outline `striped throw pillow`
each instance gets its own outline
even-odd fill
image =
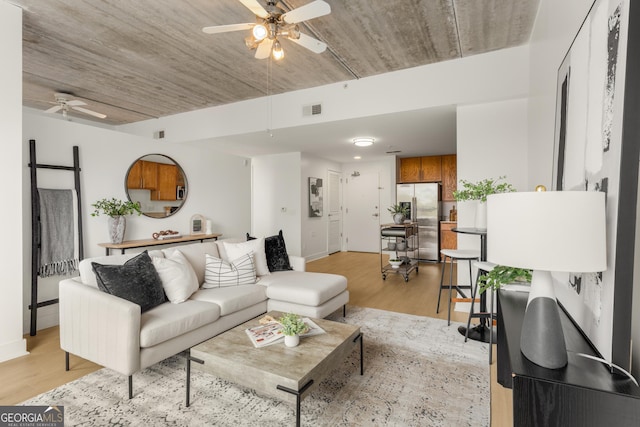
[[[206,254],[205,280],[202,286],[204,288],[211,288],[233,286],[244,284],[252,284],[256,283],[256,270],[252,254],[246,254],[230,262]]]

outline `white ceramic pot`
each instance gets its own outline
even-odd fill
[[[393,217],[394,223],[400,225],[398,224],[403,224],[405,218],[404,214],[400,213],[397,213],[393,215]]]
[[[487,230],[487,206],[486,202],[479,201],[476,207],[475,224],[475,228],[483,230]]]
[[[126,228],[126,216],[118,216],[114,217],[108,217],[108,226],[111,243],[122,243],[123,241]]]
[[[287,347],[295,347],[299,345],[300,339],[299,335],[292,335],[294,336],[285,335],[284,338],[284,342]]]

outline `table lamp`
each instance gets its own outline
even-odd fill
[[[606,271],[606,238],[605,193],[589,191],[559,191],[553,192],[537,191],[508,193],[490,195],[487,200],[487,260],[496,264],[533,270],[531,288],[522,327],[520,348],[524,356],[537,365],[551,369],[563,368],[567,362],[567,352],[551,276],[551,272],[572,272],[579,273]]]

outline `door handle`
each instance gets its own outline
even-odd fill
[[[375,217],[379,217],[379,214],[377,213],[375,213],[371,216]]]

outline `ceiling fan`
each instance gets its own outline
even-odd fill
[[[271,55],[276,61],[284,58],[284,52],[280,43],[280,39],[288,39],[306,48],[315,53],[321,53],[325,51],[327,45],[319,40],[300,32],[297,23],[329,14],[331,10],[330,5],[324,1],[317,0],[287,12],[280,7],[276,5],[276,1],[267,0],[266,8],[256,0],[238,0],[256,15],[257,22],[204,27],[202,31],[209,34],[246,30],[251,30],[251,34],[245,38],[245,43],[248,48],[256,50],[255,57],[259,59],[266,59]]]
[[[70,109],[86,114],[102,119],[108,117],[104,114],[100,113],[81,107],[88,104],[80,100],[75,99],[71,99],[73,95],[66,93],[55,93],[55,102],[51,103],[58,104],[46,110],[45,113],[54,113],[61,111],[64,118],[67,118],[68,113]]]

